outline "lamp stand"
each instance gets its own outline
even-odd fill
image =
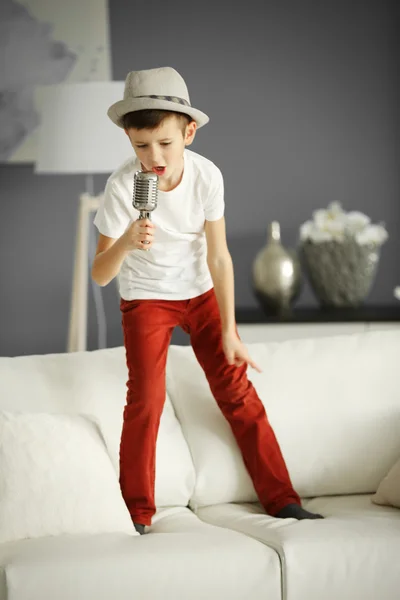
[[[97,211],[99,204],[99,199],[93,196],[93,176],[89,174],[86,178],[86,193],[80,196],[76,233],[72,289],[70,305],[69,323],[67,347],[67,352],[85,351],[87,348],[87,323],[88,301],[88,288],[89,266],[92,262],[95,252],[90,253],[91,243],[90,229],[89,226],[91,222],[90,217],[93,212]],[[96,294],[101,296],[100,290],[97,286],[93,288],[95,299],[99,300]],[[99,345],[105,347],[105,341]]]

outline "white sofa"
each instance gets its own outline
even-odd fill
[[[91,352],[0,358],[0,600],[277,600],[400,600],[400,508],[375,503],[383,481],[400,456],[400,331],[375,332],[247,345],[251,354],[264,370],[261,374],[249,370],[279,440],[295,486],[306,508],[322,513],[326,519],[301,521],[269,517],[261,508],[231,432],[216,405],[190,347],[170,346],[167,369],[167,397],[158,436],[156,494],[158,510],[148,534],[140,536],[134,531],[118,486],[118,453],[127,374],[123,347]]]

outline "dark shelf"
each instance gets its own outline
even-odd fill
[[[292,314],[283,317],[276,315],[268,314],[259,307],[251,308],[236,308],[236,320],[238,324],[299,323],[305,323],[374,322],[400,322],[400,301],[398,305],[378,306],[364,306],[356,308],[294,308]]]

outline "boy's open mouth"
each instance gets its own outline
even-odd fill
[[[154,167],[153,166],[152,171],[158,175],[163,175],[165,173],[166,167]]]

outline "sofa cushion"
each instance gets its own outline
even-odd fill
[[[97,426],[85,417],[77,415],[5,412],[0,410],[0,542],[62,534],[121,532],[136,534],[128,511],[120,493],[119,483]]]
[[[281,600],[281,574],[278,554],[267,546],[239,533],[203,523],[188,509],[181,508],[173,509],[169,508],[158,512],[153,533],[134,537],[122,534],[102,534],[91,536],[65,536],[24,541],[0,545],[0,599],[13,598],[20,600],[109,600],[113,598],[120,600],[144,599],[159,600],[249,600]]]
[[[400,418],[399,367],[400,331],[371,331],[357,334],[279,342],[247,344],[250,355],[263,369],[262,374],[249,368],[248,375],[256,387],[277,436],[295,488],[302,497],[335,494],[372,493],[400,453]],[[167,388],[191,451],[197,474],[195,491],[190,503],[194,507],[225,502],[256,501],[257,497],[231,430],[212,396],[206,379],[190,347],[172,346],[168,357]]]
[[[400,508],[400,457],[380,483],[376,493],[372,498],[373,502],[379,505],[385,505]]]
[[[307,509],[323,514],[326,518],[322,520],[311,520],[277,519],[267,515],[259,504],[228,504],[199,508],[196,514],[206,522],[243,533],[274,548],[281,556],[283,572],[284,598],[288,600],[354,600],[359,598],[365,600],[398,600],[400,585],[398,558],[400,554],[400,513],[397,509],[377,506],[372,503],[371,495],[315,498],[303,504]]]
[[[101,429],[116,472],[119,473],[119,447],[122,425],[123,410],[126,398],[127,371],[124,347],[84,352],[13,357],[0,357],[0,410],[17,410],[33,412],[57,412],[75,414],[91,414]],[[156,453],[156,480],[155,491],[157,506],[187,505],[194,486],[194,470],[189,450],[169,399],[167,396],[161,420]]]

